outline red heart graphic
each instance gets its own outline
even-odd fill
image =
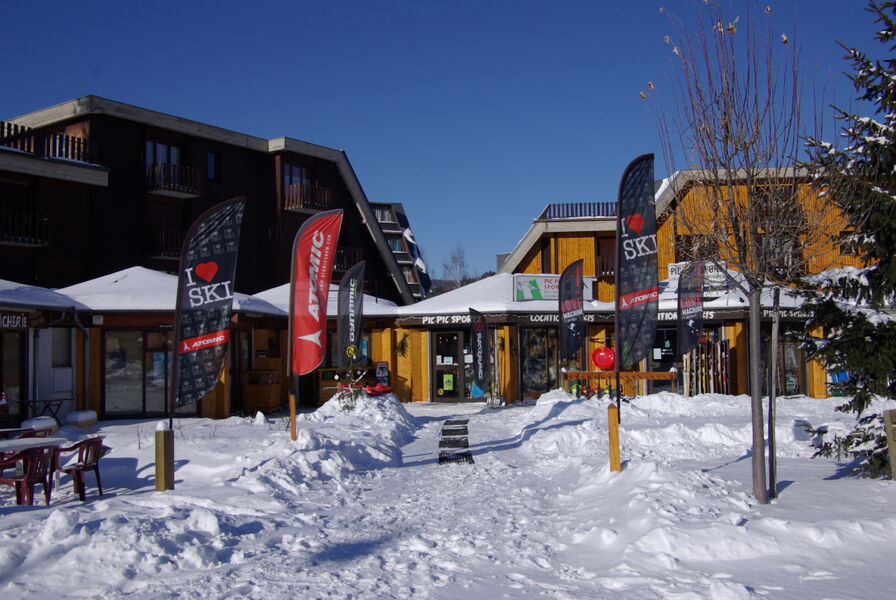
[[[218,270],[218,266],[216,262],[199,263],[195,268],[195,273],[207,282],[211,282]]]
[[[627,224],[629,228],[637,234],[640,235],[642,229],[644,224],[644,218],[639,214],[632,214],[627,220]]]

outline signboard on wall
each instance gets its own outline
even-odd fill
[[[727,276],[727,265],[723,262],[717,264],[707,261],[703,261],[703,291],[728,289],[731,283]],[[670,263],[668,266],[668,278],[671,280],[676,280],[680,278],[682,272],[688,265],[694,263],[684,262]]]
[[[0,329],[13,330],[23,330],[27,329],[31,326],[28,313],[22,312],[10,312],[0,311]]]
[[[547,300],[560,300],[560,275],[548,274],[524,274],[516,273],[514,277],[513,293],[515,301]],[[593,300],[593,284],[596,278],[590,277],[583,277],[584,287],[583,301]]]

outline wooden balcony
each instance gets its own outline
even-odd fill
[[[11,123],[0,121],[0,147],[10,148],[28,154],[43,158],[53,158],[88,163],[92,163],[95,153],[90,143],[85,139],[60,133],[38,133],[27,127]]]
[[[205,177],[202,169],[167,163],[154,163],[146,167],[146,179],[147,191],[156,194],[179,198],[191,198],[201,196],[204,191],[204,183]]]
[[[159,260],[179,260],[180,255],[185,236],[185,231],[181,229],[162,229],[153,233],[150,238],[149,245],[148,258]]]
[[[334,260],[334,272],[339,273],[343,273],[362,260],[364,260],[364,251],[358,248],[344,247],[337,247],[336,254]]]
[[[49,242],[49,216],[31,211],[24,211],[0,208],[0,245],[34,248],[46,247]]]
[[[304,213],[311,213],[330,209],[333,205],[333,190],[329,188],[321,186],[309,184],[295,184],[286,186],[283,191],[283,209],[288,211]]]

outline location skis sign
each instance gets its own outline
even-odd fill
[[[315,214],[303,224],[295,236],[292,255],[292,269],[289,314],[290,363],[293,374],[297,376],[311,372],[320,365],[325,355],[327,306],[329,287],[343,214],[342,210],[332,210]]]
[[[218,381],[223,364],[230,335],[230,324],[241,222],[244,209],[244,198],[235,198],[212,207],[198,218],[186,235],[181,254],[176,306],[174,339],[176,351],[172,360],[173,383],[169,406],[190,404],[196,402],[213,390]]]
[[[361,342],[363,311],[363,288],[365,265],[365,261],[361,261],[349,269],[342,278],[338,291],[337,304],[337,329],[339,368],[346,369],[361,358]]]
[[[559,333],[560,359],[574,358],[582,347],[585,334],[585,329],[583,303],[583,260],[579,259],[567,266],[561,275],[559,286],[559,302],[560,318]]]
[[[632,161],[625,170],[620,183],[617,210],[617,240],[616,333],[617,339],[616,360],[617,370],[630,370],[647,354],[654,342],[658,308],[658,287],[656,221],[654,195],[653,165],[654,159],[653,154],[645,154]]]
[[[692,262],[682,271],[678,281],[678,353],[684,355],[697,346],[702,333],[703,325],[703,286],[704,262]]]
[[[469,309],[471,328],[471,342],[473,381],[473,387],[470,394],[474,397],[481,397],[490,387],[490,353],[487,324],[484,316],[474,309]]]

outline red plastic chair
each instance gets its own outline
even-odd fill
[[[103,493],[101,479],[98,464],[101,457],[111,449],[102,444],[104,437],[97,437],[89,438],[69,447],[57,449],[55,453],[55,470],[70,475],[73,480],[74,490],[78,495],[81,501],[85,500],[84,472],[94,471],[100,497]],[[78,457],[77,462],[60,466],[59,458],[61,453],[77,451]]]
[[[44,488],[45,504],[49,506],[52,488],[51,477],[51,469],[54,459],[54,447],[35,447],[21,450],[15,454],[7,457],[0,464],[3,469],[16,466],[17,462],[22,461],[23,465],[22,472],[0,477],[0,484],[10,485],[15,488],[17,504],[24,504],[33,505],[34,485],[40,483]]]

